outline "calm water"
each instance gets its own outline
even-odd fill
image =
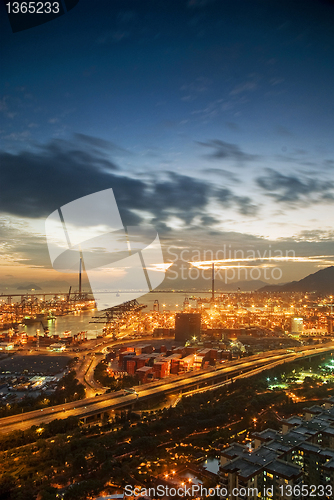
[[[61,335],[66,331],[71,331],[73,335],[81,331],[87,331],[87,338],[95,338],[102,333],[103,324],[91,324],[90,321],[94,321],[92,317],[96,315],[96,311],[82,311],[84,312],[71,314],[64,316],[57,316],[55,321],[43,319],[44,326],[48,326],[50,332],[49,335],[55,335],[53,334]],[[28,333],[28,335],[35,335],[38,328],[40,330],[40,334],[43,334],[43,326],[39,323],[35,323],[31,325],[19,327],[19,332],[24,331]]]
[[[215,458],[216,459],[209,459],[205,460],[206,461],[201,464],[206,470],[215,474],[218,474],[219,468],[219,460]]]
[[[87,338],[94,338],[102,333],[103,324],[95,324],[89,322],[94,321],[93,316],[101,316],[102,312],[92,311],[82,311],[84,312],[71,314],[64,316],[57,316],[56,321],[51,321],[43,320],[43,324],[49,326],[50,335],[56,334],[61,335],[66,331],[71,331],[73,335],[81,331],[87,331]],[[147,306],[143,311],[152,311],[155,300],[159,300],[159,311],[182,311],[184,302],[187,296],[192,308],[196,308],[197,303],[196,300],[191,300],[192,293],[187,294],[182,292],[168,293],[154,292],[139,298],[138,302]],[[35,324],[20,327],[20,331],[25,331],[30,335],[35,335],[38,328],[41,334],[44,332],[41,324],[35,323]],[[200,294],[201,297],[209,297],[212,295],[209,292]],[[196,294],[197,298],[200,295]]]

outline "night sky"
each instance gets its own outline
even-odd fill
[[[44,221],[48,215],[62,205],[82,196],[113,187],[124,225],[152,224],[157,230],[168,262],[170,244],[178,248],[216,251],[228,244],[230,249],[253,250],[262,253],[269,248],[283,251],[290,250],[303,259],[282,264],[282,282],[301,278],[333,263],[334,141],[334,2],[315,0],[135,0],[80,0],[77,6],[57,20],[13,34],[4,7],[1,3],[1,35],[0,166],[1,170],[0,229],[2,234],[0,276],[1,282],[68,278],[51,269],[44,233]]]

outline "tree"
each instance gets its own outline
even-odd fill
[[[16,485],[16,483],[15,479],[12,475],[8,473],[5,473],[1,476],[0,481],[0,499],[3,500],[10,499],[11,497],[11,493],[14,489]]]
[[[49,486],[40,492],[40,500],[57,500],[57,492],[58,492],[57,488],[56,488]]]
[[[87,465],[86,460],[83,454],[81,453],[77,455],[74,458],[72,466],[73,466],[73,470],[74,474],[78,474],[77,473],[81,474],[87,471]]]

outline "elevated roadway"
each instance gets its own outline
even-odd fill
[[[17,430],[24,430],[29,428],[33,425],[38,425],[49,422],[55,419],[64,419],[72,416],[85,420],[90,417],[102,415],[135,404],[139,401],[144,401],[156,396],[165,395],[176,392],[180,393],[190,391],[195,391],[209,389],[223,385],[233,378],[240,378],[252,375],[277,365],[296,360],[300,358],[318,356],[334,350],[334,342],[326,344],[297,348],[290,353],[285,349],[272,351],[226,363],[220,367],[207,370],[188,372],[181,376],[168,378],[136,387],[136,393],[131,394],[120,391],[65,404],[12,416],[0,419],[0,434],[5,434]]]

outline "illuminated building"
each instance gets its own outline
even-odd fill
[[[201,313],[177,313],[175,316],[175,340],[179,342],[185,342],[195,337],[198,338],[200,334],[201,326]]]
[[[296,334],[302,334],[303,330],[303,318],[299,317],[293,317],[291,323],[291,333]]]

